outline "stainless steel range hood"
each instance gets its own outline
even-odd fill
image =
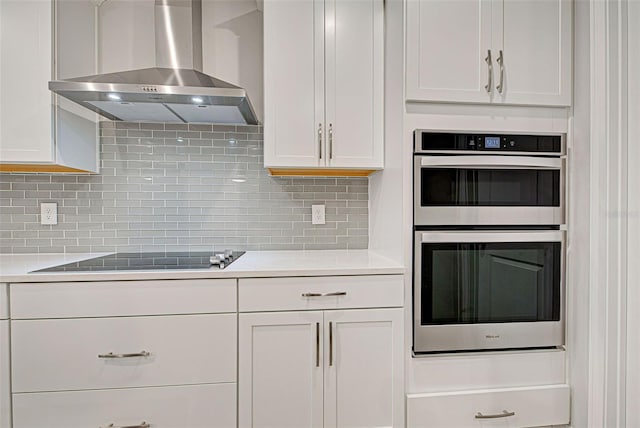
[[[50,90],[83,106],[111,120],[197,123],[259,124],[255,113],[244,89],[202,73],[202,17],[201,0],[155,0],[155,28],[156,62],[157,67],[81,77],[48,82]]]

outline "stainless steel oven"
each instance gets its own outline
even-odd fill
[[[564,184],[565,178],[564,139],[563,135],[522,135],[451,133],[415,131],[414,170],[414,225],[421,225],[555,225],[564,223]]]
[[[414,353],[430,352],[549,347],[562,346],[564,341],[564,232],[559,230],[509,230],[505,231],[485,230],[416,230],[414,238]]]
[[[565,218],[565,140],[563,135],[540,135],[436,132],[416,130],[414,138],[414,353],[553,347],[564,345],[564,232],[560,230]]]

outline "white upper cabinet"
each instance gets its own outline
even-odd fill
[[[498,40],[494,39],[494,49],[503,51],[503,91],[497,94],[498,102],[509,104],[552,105],[570,106],[572,99],[571,83],[572,63],[572,24],[570,0],[545,0],[539,1],[506,0],[494,3],[494,8],[499,10],[498,6],[502,4],[502,11],[495,20],[498,24],[502,24],[502,31],[498,33]],[[499,84],[500,70],[499,64],[495,75],[494,89]]]
[[[571,0],[407,0],[407,30],[406,99],[413,101],[509,104],[521,105],[571,106],[572,29]]]
[[[77,77],[95,73],[95,45],[94,4],[91,0],[73,1],[34,1],[4,0],[0,3],[0,109],[0,171],[98,172],[97,143],[97,122],[95,114],[58,97],[48,90],[48,83],[51,79]]]
[[[458,102],[485,102],[489,99],[485,86],[488,75],[487,65],[485,59],[491,48],[491,2],[486,0],[472,0],[456,1],[444,0],[428,1],[408,0],[407,5],[407,98],[417,100],[442,100]]]
[[[383,70],[384,14],[382,0],[315,0],[311,1],[267,0],[264,5],[265,111],[265,166],[275,174],[286,174],[294,170],[305,170],[309,173],[331,174],[330,169],[339,176],[339,170],[360,170],[365,174],[383,167]]]
[[[264,129],[265,151],[265,166],[270,167],[280,166],[313,167],[321,166],[320,135],[324,121],[324,3],[320,1],[282,1],[275,0],[264,2],[264,40],[265,118]]]

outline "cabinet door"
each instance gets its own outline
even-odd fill
[[[325,21],[326,35],[325,57],[326,71],[326,91],[325,89],[328,165],[335,168],[383,168],[383,114],[384,64],[383,59],[384,45],[384,9],[383,0],[327,0]]]
[[[51,162],[54,158],[52,139],[52,108],[53,96],[46,85],[52,76],[52,14],[53,6],[51,1],[38,1],[2,0],[0,6],[0,162]]]
[[[10,390],[10,375],[9,352],[9,320],[1,320],[0,323],[0,427],[11,427],[11,413]]]
[[[325,427],[349,427],[404,426],[403,385],[403,346],[402,309],[376,309],[372,310],[331,311],[325,312],[324,326],[325,330]]]
[[[495,0],[494,8],[502,11],[502,20],[496,19],[494,23],[494,33],[493,52],[497,59],[499,51],[503,50],[503,92],[499,94],[496,87],[500,82],[500,66],[496,62],[494,72],[495,79],[494,88],[497,103],[566,106],[571,106],[572,29],[571,0]]]
[[[407,0],[407,23],[406,98],[410,100],[425,101],[460,102],[490,102],[491,94],[485,87],[489,81],[489,66],[485,60],[491,47],[492,27],[491,0]]]
[[[264,134],[264,149],[265,167],[317,167],[324,164],[321,144],[325,136],[323,127],[324,119],[324,4],[322,0],[299,1],[293,0],[265,0],[263,13],[264,25],[264,99],[265,103]]]
[[[322,312],[286,312],[282,313],[267,313],[239,314],[239,427],[272,427],[284,428],[323,427],[323,401]]]

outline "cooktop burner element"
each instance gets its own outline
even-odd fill
[[[98,271],[121,271],[144,270],[165,270],[224,269],[243,254],[243,251],[226,250],[222,252],[161,252],[139,253],[116,253],[108,256],[98,257],[80,261],[33,271],[34,272],[75,272]]]

